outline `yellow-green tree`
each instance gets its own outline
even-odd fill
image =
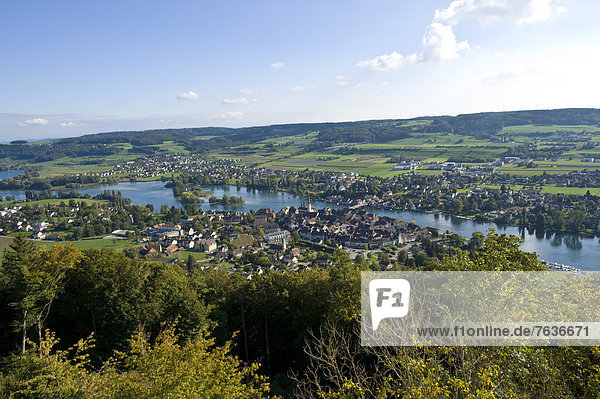
[[[10,368],[15,373],[0,380],[0,396],[12,398],[55,398],[59,397],[96,398],[215,398],[250,399],[268,397],[269,385],[266,378],[257,374],[258,364],[244,366],[239,359],[230,353],[230,343],[218,347],[206,332],[184,343],[180,343],[180,338],[175,333],[174,326],[170,326],[159,335],[154,343],[150,343],[146,334],[142,332],[135,333],[130,340],[128,351],[117,353],[98,370],[93,370],[85,353],[93,344],[93,339],[83,340],[68,351],[55,350],[58,340],[49,332],[36,349],[24,355],[12,358]]]
[[[21,351],[25,353],[25,347],[28,331],[32,326],[36,326],[38,343],[42,341],[42,333],[45,321],[49,314],[53,303],[64,287],[66,273],[76,265],[82,257],[82,253],[73,245],[68,246],[58,245],[48,249],[41,248],[33,249],[30,244],[13,245],[4,264],[4,269],[11,271],[5,273],[7,291],[11,293],[11,306],[17,310],[20,315],[20,319],[15,327],[21,332]]]

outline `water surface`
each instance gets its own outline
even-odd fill
[[[418,225],[438,228],[443,231],[447,230],[468,237],[475,232],[485,232],[490,228],[494,228],[500,233],[519,236],[525,241],[521,248],[526,251],[537,252],[541,259],[571,265],[586,270],[600,270],[600,244],[597,238],[586,238],[575,235],[537,235],[514,226],[500,227],[493,223],[480,223],[458,217],[410,211],[399,211],[376,209],[369,209],[369,211],[381,216],[387,216],[408,221],[415,221]],[[209,204],[208,200],[199,206],[204,210],[214,209],[218,210],[231,209],[246,211],[267,207],[277,211],[286,206],[300,206],[301,198],[287,193],[258,191],[234,186],[202,187],[220,198],[224,194],[231,196],[243,196],[245,204],[226,206]],[[102,193],[105,189],[119,191],[126,197],[131,198],[133,203],[143,205],[152,204],[155,210],[159,210],[162,205],[181,207],[181,202],[174,198],[171,189],[164,187],[166,183],[159,181],[133,183],[124,182],[108,186],[96,186],[77,189],[80,193],[88,193],[93,196]],[[24,192],[15,190],[0,191],[1,196],[14,195],[19,199],[24,198]],[[313,201],[313,206],[320,208],[328,206],[340,207],[319,201]]]

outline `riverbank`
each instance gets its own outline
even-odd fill
[[[406,211],[386,209],[372,209],[371,212],[379,216],[386,216],[407,221],[412,221],[421,226],[431,227],[469,237],[476,232],[486,233],[489,228],[494,228],[499,234],[514,235],[523,239],[522,250],[529,252],[536,252],[542,259],[579,268],[583,270],[600,270],[600,245],[597,239],[578,235],[550,233],[539,236],[519,227],[499,225],[492,223],[480,223],[470,219],[446,214],[437,214],[420,211]],[[287,206],[299,206],[304,198],[282,191],[265,191],[232,185],[207,186],[202,189],[213,191],[215,196],[230,195],[242,196],[245,204],[235,205],[211,205],[208,201],[200,206],[204,209],[249,211],[264,208],[278,210]],[[83,194],[89,193],[92,197],[106,190],[120,191],[124,197],[130,198],[134,204],[145,205],[153,205],[155,210],[161,209],[161,205],[174,206],[180,208],[184,205],[174,197],[171,189],[165,188],[165,184],[159,181],[133,183],[125,182],[107,186],[95,186],[77,190]],[[318,208],[340,206],[315,199],[311,204]]]

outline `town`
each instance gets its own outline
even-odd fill
[[[385,253],[387,262],[382,267],[391,268],[394,262],[411,263],[424,238],[439,239],[442,235],[438,230],[387,217],[380,217],[359,208],[331,209],[315,209],[308,198],[301,207],[284,207],[278,213],[268,207],[249,212],[235,211],[198,211],[188,215],[176,208],[163,208],[160,214],[140,205],[133,205],[119,194],[99,196],[106,199],[72,199],[55,204],[32,207],[26,202],[0,211],[0,234],[24,234],[28,237],[41,242],[72,241],[122,249],[129,256],[167,262],[187,262],[188,267],[195,265],[213,265],[231,270],[254,271],[269,267],[293,271],[312,266],[328,266],[328,256],[334,247],[345,247],[353,259],[359,255],[367,258]]]
[[[484,166],[471,166],[449,163],[425,165],[429,168],[449,168],[441,174],[425,175],[414,169],[392,177],[376,177],[340,172],[283,170],[254,167],[232,160],[212,160],[196,155],[172,155],[115,165],[113,172],[95,172],[37,180],[30,185],[39,189],[30,198],[41,199],[51,197],[49,190],[54,187],[75,190],[85,184],[109,184],[121,181],[138,181],[148,178],[161,178],[168,181],[176,197],[190,191],[183,200],[197,198],[192,191],[195,187],[232,184],[260,190],[283,191],[300,196],[309,188],[313,198],[344,206],[369,206],[377,208],[447,213],[471,218],[481,221],[492,221],[502,224],[516,224],[534,228],[539,214],[550,220],[556,219],[560,223],[545,223],[548,227],[558,231],[587,231],[595,234],[599,223],[600,207],[593,194],[563,194],[560,188],[600,187],[600,172],[596,169],[567,172],[561,174],[517,175],[496,172],[496,167],[505,163],[526,165],[533,161],[512,157]],[[0,181],[2,188],[19,188],[36,179],[34,175],[25,175],[18,178]],[[546,192],[545,187],[556,187],[557,192]],[[410,165],[416,165],[416,161],[405,161]],[[585,212],[583,220],[577,211]],[[562,220],[575,222],[566,225]]]

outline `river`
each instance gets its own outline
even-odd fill
[[[469,237],[475,232],[485,232],[490,228],[495,228],[498,232],[521,237],[524,241],[521,248],[526,251],[535,252],[544,260],[570,265],[586,270],[600,270],[600,244],[598,239],[569,235],[559,236],[554,234],[541,237],[513,226],[500,227],[492,223],[478,223],[471,220],[445,215],[441,215],[411,211],[399,211],[376,209],[369,209],[369,211],[381,216],[387,216],[408,221],[415,221],[418,225],[438,228],[443,231],[448,230]],[[213,191],[213,195],[220,197],[224,194],[228,195],[243,196],[245,204],[234,206],[210,205],[207,201],[199,206],[205,210],[214,209],[220,210],[231,209],[246,211],[267,207],[277,211],[286,206],[299,206],[301,198],[282,192],[267,192],[247,189],[234,186],[218,186],[214,187],[203,187],[203,189]],[[157,211],[164,204],[172,206],[182,207],[181,203],[173,197],[172,190],[164,187],[165,183],[158,181],[132,183],[124,182],[108,186],[94,186],[77,189],[76,191],[94,196],[100,193],[106,189],[120,191],[124,197],[131,198],[133,203],[143,205],[152,204]],[[3,197],[10,195],[20,199],[24,198],[24,192],[15,190],[5,190],[0,192]],[[313,201],[313,206],[320,208],[334,205],[318,201]]]
[[[11,178],[12,178],[25,172],[23,171],[0,171],[0,180]]]

